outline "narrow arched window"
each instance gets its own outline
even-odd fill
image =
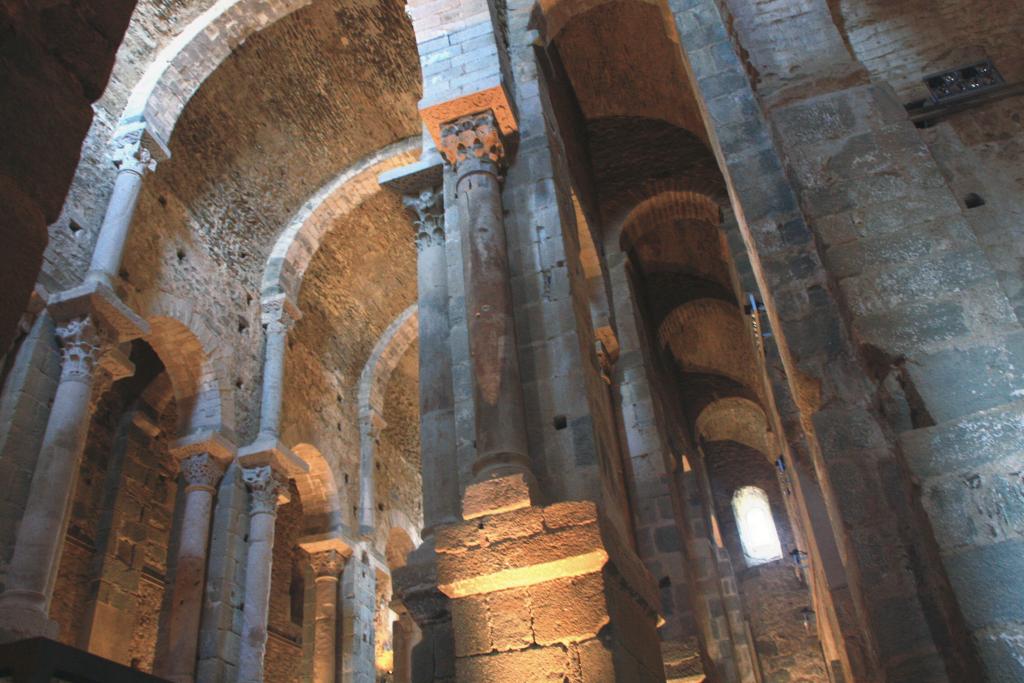
[[[736,490],[732,499],[732,507],[747,565],[754,566],[781,559],[782,553],[780,542],[774,522],[768,497],[764,490],[753,486],[747,486]]]

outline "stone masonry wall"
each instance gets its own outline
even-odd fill
[[[64,642],[148,671],[157,655],[165,587],[171,578],[169,562],[172,555],[172,522],[175,510],[177,466],[167,451],[167,439],[150,437],[133,426],[134,410],[127,410],[125,392],[115,389],[100,399],[91,427],[72,506],[71,521],[56,585],[52,612],[61,624],[61,638]],[[173,411],[164,416],[163,425],[174,425]],[[124,634],[131,634],[126,644]]]
[[[940,572],[937,552],[922,524],[920,502],[913,499],[910,478],[927,476],[918,466],[923,452],[908,453],[904,462],[894,448],[892,431],[946,422],[945,431],[957,430],[970,413],[1014,399],[1015,382],[1007,372],[1016,351],[1017,321],[997,279],[936,165],[890,89],[863,84],[863,73],[840,52],[828,79],[792,84],[787,97],[750,101],[741,62],[727,36],[719,8],[689,1],[673,5],[689,61],[699,80],[738,206],[743,213],[743,229],[798,404],[813,426],[815,456],[835,528],[841,518],[847,526],[843,540],[856,596],[860,580],[873,589],[859,594],[862,621],[877,639],[877,660],[894,677],[912,680],[921,676],[971,676],[973,654],[952,645],[965,642],[958,611],[977,599],[981,576],[963,559],[973,557],[970,543],[942,549],[954,590],[962,591],[960,606],[952,606]],[[1010,666],[1005,614],[976,613],[966,620],[992,673]],[[758,122],[760,106],[767,104],[776,137]],[[929,525],[941,525],[951,511],[930,507]],[[854,447],[862,453],[858,463],[844,463],[835,456]],[[1005,541],[985,549],[995,556],[1017,552]],[[929,432],[902,440],[940,447]],[[907,568],[901,575],[884,568],[872,555]],[[798,208],[809,221],[813,233],[792,220]],[[866,368],[875,382],[891,384],[885,391],[862,381]],[[945,656],[944,665],[927,653],[936,642]],[[969,386],[970,378],[985,377],[965,392],[950,392],[949,386]],[[793,195],[785,173],[791,173],[800,197]],[[948,458],[953,454],[932,451],[927,458]],[[776,141],[783,151],[784,168],[773,146]],[[883,403],[885,416],[876,412],[876,399]],[[779,181],[765,192],[769,176]],[[1008,456],[997,450],[995,462]]]

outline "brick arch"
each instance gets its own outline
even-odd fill
[[[678,43],[679,39],[674,29],[674,20],[667,3],[662,0],[540,0],[535,6],[531,17],[530,28],[537,29],[544,44],[548,46],[574,20],[595,9],[614,3],[621,3],[653,8],[659,11],[664,19],[664,27],[666,34],[672,42]]]
[[[292,450],[307,464],[309,470],[293,477],[302,502],[304,517],[304,533],[309,534],[321,533],[341,528],[342,522],[342,511],[338,489],[332,468],[318,448],[308,443],[300,443],[293,446]]]
[[[761,381],[749,327],[736,304],[713,298],[695,299],[673,309],[659,324],[657,334],[659,344],[671,352],[683,373],[702,373],[722,376],[737,382],[760,396]]]
[[[166,143],[170,139],[180,114],[205,80],[225,61],[227,57],[250,37],[296,10],[311,4],[313,0],[218,0],[215,4],[192,21],[179,35],[160,51],[133,90],[120,122],[120,128],[135,128],[144,123],[149,134]]]
[[[389,568],[393,571],[398,568],[405,566],[408,554],[413,550],[415,546],[408,532],[400,526],[391,526],[388,531],[387,541],[385,551],[385,557]]]
[[[384,332],[374,347],[360,376],[357,399],[360,439],[360,472],[359,479],[360,489],[359,524],[361,533],[370,535],[375,527],[374,475],[376,451],[380,433],[384,426],[384,405],[386,388],[392,372],[413,341],[418,338],[418,308],[414,303],[397,317]]]
[[[746,445],[762,453],[772,461],[778,454],[779,448],[774,434],[771,430],[766,414],[758,404],[746,398],[733,396],[719,399],[705,406],[695,421],[695,434],[708,441],[732,441]]]
[[[401,537],[408,540],[410,550],[418,547],[422,541],[418,527],[405,511],[397,509],[390,509],[385,513],[382,527],[387,531],[387,537],[386,556],[394,538]],[[389,561],[389,569],[395,570],[395,566],[390,565],[390,557],[387,557]]]
[[[382,172],[411,163],[418,158],[422,143],[421,137],[411,137],[387,146],[365,157],[343,171],[321,188],[298,210],[279,236],[268,258],[264,271],[261,288],[263,297],[285,294],[293,303],[298,301],[304,274],[326,234],[339,218],[352,211],[381,190],[377,177]]]
[[[628,245],[626,241],[642,231],[642,224],[649,222],[661,222],[678,218],[683,219],[709,221],[718,226],[721,221],[721,206],[727,206],[728,197],[721,194],[718,179],[704,179],[685,177],[674,177],[649,180],[632,189],[628,197],[628,209],[608,217],[601,240],[607,253],[616,253]]]
[[[165,293],[161,293],[143,304],[143,313],[150,326],[150,333],[143,338],[154,350],[164,364],[174,389],[179,415],[179,430],[182,436],[198,432],[225,432],[232,435],[235,425],[235,419],[233,387],[225,371],[227,364],[220,336],[209,327],[192,303]]]

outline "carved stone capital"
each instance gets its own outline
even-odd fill
[[[62,367],[61,381],[92,382],[94,369],[102,362],[102,356],[113,348],[116,341],[115,335],[101,325],[97,325],[91,315],[85,315],[72,318],[56,326],[56,335],[61,343]]]
[[[422,250],[431,246],[444,245],[444,217],[443,194],[441,188],[430,188],[422,191],[417,195],[407,195],[403,197],[403,203],[414,215],[414,224],[416,228],[418,249]]]
[[[251,496],[250,514],[254,515],[262,513],[274,515],[277,511],[278,504],[287,493],[287,479],[277,473],[269,465],[250,468],[243,468],[243,480],[250,492]]]
[[[439,149],[449,164],[458,172],[477,165],[500,167],[505,158],[505,151],[497,121],[491,111],[486,111],[476,114],[462,117],[441,125],[441,145]]]
[[[120,172],[128,172],[143,176],[145,173],[155,171],[158,162],[168,159],[171,154],[166,144],[155,134],[144,119],[127,122],[122,121],[114,135],[111,155],[114,163]]]
[[[286,295],[281,294],[263,299],[261,303],[261,322],[266,328],[268,333],[277,333],[286,332],[300,317],[298,310],[288,299]]]
[[[149,172],[155,171],[157,166],[157,160],[154,156],[150,147],[143,143],[143,129],[137,129],[125,133],[117,137],[113,143],[114,147],[112,154],[113,161],[119,172],[127,172],[142,176]]]
[[[335,549],[330,549],[322,551],[308,554],[311,567],[315,578],[323,578],[327,577],[337,579],[343,571],[347,558]]]
[[[214,490],[224,473],[224,467],[219,461],[208,453],[198,453],[183,459],[180,463],[180,468],[187,485],[187,490],[200,489]]]

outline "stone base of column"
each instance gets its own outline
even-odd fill
[[[420,629],[420,641],[412,648],[411,663],[411,683],[451,683],[455,680],[454,653],[454,642],[449,598],[438,590],[436,553],[433,538],[429,538],[407,558],[407,565],[392,570],[392,588],[395,599],[402,604]]]
[[[41,606],[45,604],[45,598],[39,594],[27,594],[23,595],[25,604],[21,604],[21,593],[17,591],[6,591],[0,607],[0,643],[9,643],[35,637],[43,637],[55,640],[59,637],[59,624],[53,620],[42,610]]]
[[[451,598],[457,682],[520,683],[525,680],[567,680],[576,683],[627,681],[634,683],[664,683],[665,677],[657,629],[660,621],[655,583],[634,553],[619,541],[613,530],[601,521],[594,502],[568,502],[545,507],[533,506],[476,517],[437,529],[437,568],[440,590]]]

